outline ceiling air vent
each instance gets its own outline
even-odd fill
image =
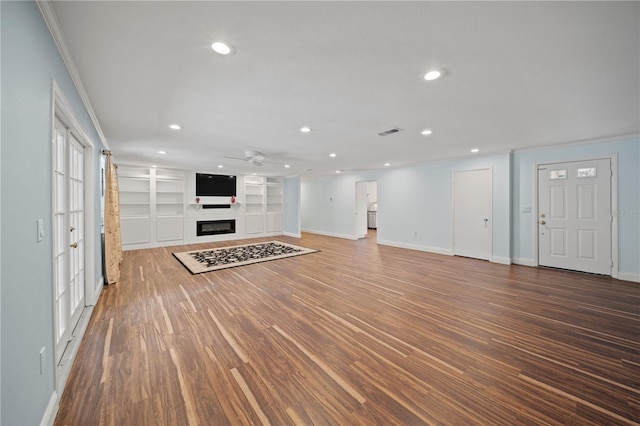
[[[396,127],[382,131],[377,134],[380,136],[386,136],[397,133],[402,131],[402,129]]]

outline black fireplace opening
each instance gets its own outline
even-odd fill
[[[197,221],[197,236],[201,236],[223,234],[235,233],[235,218],[230,220],[219,220]]]

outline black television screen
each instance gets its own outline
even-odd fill
[[[236,196],[236,176],[196,173],[196,196]]]

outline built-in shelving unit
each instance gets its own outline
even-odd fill
[[[122,166],[118,168],[118,180],[120,199],[120,207],[122,238],[122,242],[123,246],[134,244],[149,244],[150,238],[151,199],[150,198],[151,185],[150,172],[148,168],[132,167]]]
[[[122,235],[123,249],[152,247],[170,242],[182,243],[184,236],[184,201],[185,183],[184,172],[179,171],[129,166],[120,166],[118,170]]]
[[[267,197],[266,202],[266,232],[277,232],[282,231],[283,227],[283,185],[282,178],[276,177],[266,177],[266,193]]]
[[[237,197],[201,197],[195,195],[195,171],[188,171],[121,165],[118,169],[119,178],[122,234],[123,249],[128,250],[163,246],[246,238],[281,234],[283,230],[283,179],[279,177],[251,176],[238,176]],[[222,234],[201,235],[197,229],[201,221],[226,221],[234,221],[234,232]]]
[[[184,195],[185,189],[184,172],[172,170],[155,169],[155,198],[156,220],[156,241],[161,242],[174,241],[178,242],[183,240],[184,236]]]
[[[260,176],[247,176],[244,178],[245,210],[245,233],[250,234],[263,233],[265,229],[265,178]]]
[[[273,177],[247,176],[244,181],[245,205],[245,232],[249,234],[281,232],[283,228],[282,224],[283,218],[283,184],[281,178]]]

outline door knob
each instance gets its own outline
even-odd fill
[[[542,219],[539,223],[542,225],[545,225],[547,223],[543,220]]]
[[[75,248],[77,248],[78,245],[77,242],[72,244],[71,243],[70,247]]]
[[[546,217],[544,213],[542,213],[541,216],[541,218],[545,218]]]

